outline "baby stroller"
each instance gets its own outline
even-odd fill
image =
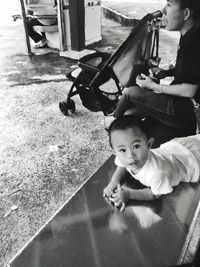
[[[130,34],[114,52],[111,56],[109,53],[98,52],[81,58],[78,63],[78,68],[74,71],[69,72],[66,76],[73,83],[71,87],[66,100],[59,103],[60,111],[67,116],[70,110],[73,114],[76,110],[75,103],[71,98],[78,93],[84,107],[91,111],[96,112],[101,111],[107,116],[113,112],[122,93],[124,87],[134,85],[136,76],[141,73],[148,74],[149,68],[156,67],[158,66],[160,59],[158,56],[159,36],[160,18],[163,14],[159,11],[156,12],[148,14],[142,18],[132,30]],[[117,89],[115,92],[109,92],[101,90],[100,86],[112,79],[113,79]]]

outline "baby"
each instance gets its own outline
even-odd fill
[[[200,175],[200,135],[196,135],[182,138],[176,138],[162,145],[156,149],[151,149],[154,139],[148,135],[148,131],[145,126],[145,122],[130,115],[127,115],[119,118],[112,122],[109,129],[109,142],[116,156],[115,163],[117,167],[112,177],[110,182],[104,190],[103,195],[124,211],[125,205],[129,200],[152,200],[163,194],[167,194],[173,191],[173,187],[178,185],[181,181],[186,182],[198,182]],[[127,172],[130,173],[133,178],[137,180],[145,186],[145,189],[133,189],[129,187],[126,187],[121,184],[122,180],[127,176]]]

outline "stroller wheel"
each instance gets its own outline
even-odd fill
[[[76,109],[75,103],[71,98],[68,104],[68,109],[73,113],[75,113]]]
[[[63,115],[68,116],[68,110],[69,110],[73,113],[74,113],[76,109],[75,103],[71,98],[70,100],[66,101],[59,102],[59,106],[60,110]]]
[[[68,104],[64,101],[60,102],[59,101],[59,106],[60,110],[63,115],[68,116]]]

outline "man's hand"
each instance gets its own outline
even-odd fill
[[[157,80],[163,79],[167,77],[168,75],[168,70],[166,70],[156,67],[157,68],[153,68],[149,69],[150,77]]]
[[[152,91],[152,87],[153,89],[155,83],[154,82],[150,76],[146,76],[146,75],[142,73],[143,74],[138,75],[136,78],[136,84],[140,86],[142,88],[151,89]]]

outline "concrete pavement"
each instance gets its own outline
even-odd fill
[[[102,0],[102,4],[105,8],[106,13],[111,13],[110,16],[112,16],[112,11],[114,11],[116,15],[113,15],[113,18],[120,22],[124,25],[134,25],[134,21],[138,21],[139,20],[148,13],[151,13],[157,10],[162,10],[166,2],[165,0],[141,0],[143,1],[137,0],[124,0],[126,1],[118,0]]]

